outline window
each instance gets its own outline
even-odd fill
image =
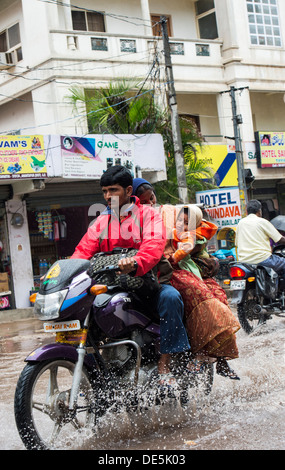
[[[125,39],[120,39],[120,48],[121,52],[127,52],[136,53],[137,51],[136,46],[136,42],[135,40]]]
[[[108,51],[108,47],[107,40],[106,38],[91,38],[91,49],[93,50],[104,51]]]
[[[153,36],[162,36],[162,30],[160,20],[161,20],[161,16],[163,16],[166,18],[166,22],[168,35],[170,38],[172,35],[171,27],[170,22],[170,16],[161,14],[162,15],[151,15],[151,19],[153,34]]]
[[[5,52],[6,54],[7,63],[12,64],[22,60],[22,53],[20,33],[19,23],[17,23],[12,26],[8,28],[0,33],[0,52]]]
[[[193,126],[195,130],[199,133],[201,132],[200,119],[198,115],[184,114],[179,114],[179,116],[181,120],[180,124],[182,129],[183,129],[186,134],[191,132],[190,131],[186,124],[190,125],[189,124]]]
[[[277,0],[247,0],[247,5],[250,39],[252,45],[270,46],[281,47],[281,34],[279,20]]]
[[[76,10],[72,11],[72,15],[73,29],[81,31],[90,31],[105,32],[105,28],[104,13],[96,12],[88,12]]]
[[[209,44],[196,44],[196,56],[210,56],[210,51]]]
[[[199,0],[195,2],[196,15],[198,24],[199,34],[201,39],[218,39],[218,32],[216,20],[215,7],[214,0]]]

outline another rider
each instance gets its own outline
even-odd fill
[[[116,165],[107,169],[100,179],[100,183],[104,198],[108,205],[107,207],[90,227],[77,246],[71,258],[91,259],[95,253],[112,251],[115,247],[139,249],[135,257],[124,258],[118,263],[122,273],[126,274],[135,270],[135,261],[137,265],[136,276],[142,276],[156,266],[162,257],[166,241],[165,232],[160,214],[152,208],[141,205],[139,199],[133,196],[133,179],[130,172],[123,166]],[[171,354],[183,352],[190,349],[188,337],[183,322],[184,308],[182,299],[178,291],[169,284],[163,284],[154,300],[154,304],[160,316],[160,327],[161,339],[160,348],[161,356],[158,364],[159,384],[173,384],[173,378],[170,373],[169,364]]]
[[[275,227],[267,220],[262,217],[262,206],[259,200],[252,199],[247,205],[247,217],[241,219],[237,226],[236,237],[236,242],[238,250],[238,257],[239,261],[255,264],[261,264],[276,271],[278,274],[285,273],[285,259],[276,255],[272,254],[271,240],[276,243],[285,244],[285,239]]]

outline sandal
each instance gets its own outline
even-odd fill
[[[178,385],[176,380],[174,376],[170,373],[161,373],[163,374],[158,374],[157,381],[158,386],[157,387],[156,404],[159,405],[163,404],[165,399],[168,398],[176,398],[176,393],[178,389]]]
[[[197,360],[191,360],[193,361],[189,362],[186,368],[186,371],[195,374],[199,374],[203,372],[204,370],[204,368],[205,362],[195,359]]]
[[[172,373],[168,372],[170,373],[166,373],[158,374],[158,381],[159,385],[169,387],[177,386],[177,382],[175,377],[174,377]]]
[[[233,380],[240,380],[240,377],[236,374],[234,370],[230,368],[226,360],[222,359],[218,359],[216,367],[216,372],[217,374],[227,378],[229,378]]]

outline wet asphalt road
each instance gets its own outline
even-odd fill
[[[140,450],[165,450],[169,449],[182,451],[195,450],[285,450],[285,319],[275,317],[249,337],[241,329],[237,335],[240,357],[230,364],[239,373],[241,381],[233,381],[215,375],[213,391],[208,397],[197,395],[190,406],[186,411],[168,406],[138,415],[120,415],[119,419],[109,418],[101,425],[100,435],[89,438],[85,443],[74,442],[73,449]],[[0,322],[0,358],[1,376],[0,387],[1,391],[0,414],[0,450],[25,450],[14,423],[13,402],[17,379],[23,367],[26,355],[38,346],[52,340],[52,335],[43,332],[41,322],[34,319],[28,319],[12,322]]]

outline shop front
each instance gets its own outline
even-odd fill
[[[9,284],[13,308],[25,308],[30,306],[29,299],[30,292],[38,289],[41,276],[55,260],[71,257],[78,243],[87,230],[89,225],[98,214],[94,212],[94,204],[99,204],[101,208],[105,207],[99,182],[102,174],[111,165],[122,164],[128,168],[134,176],[142,176],[154,182],[165,178],[166,174],[164,149],[161,136],[157,134],[138,136],[99,136],[75,137],[55,135],[37,136],[0,136],[0,198],[2,188],[6,187],[6,192],[3,196],[3,219],[6,225],[3,229],[7,233],[5,251],[5,257],[9,262],[9,266],[5,266],[5,272],[0,272],[0,289],[1,287],[1,275],[9,271]]]
[[[11,265],[10,258],[9,241],[7,225],[7,221],[5,207],[5,200],[10,197],[11,193],[11,186],[3,184],[4,185],[0,185],[0,311],[8,309],[14,304],[12,295],[12,286]]]
[[[51,183],[46,185],[45,189],[37,193],[32,193],[26,197],[27,214],[33,271],[34,290],[38,290],[40,283],[40,278],[56,260],[69,258],[73,253],[78,243],[87,230],[89,225],[94,218],[92,207],[95,203],[101,203],[103,207],[102,195],[98,181],[86,181],[82,182],[72,181],[74,182]]]

